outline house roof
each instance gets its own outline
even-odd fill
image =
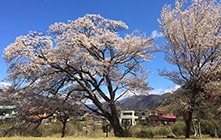
[[[28,116],[29,119],[40,119],[53,118],[53,116],[47,116],[43,114],[40,114],[36,115]]]
[[[177,119],[177,117],[173,115],[165,115],[163,116],[162,117],[162,118],[169,119]]]
[[[17,107],[14,105],[8,105],[4,106],[6,105],[2,105],[1,104],[0,109],[15,109]]]
[[[33,107],[29,109],[30,114],[27,116],[27,118],[32,119],[41,119],[39,118],[43,119],[48,118],[52,118],[54,117],[50,115],[50,116],[46,114],[52,113],[53,112],[49,109],[47,108],[43,108],[39,107],[41,108]]]
[[[48,108],[44,108],[38,107],[40,108],[34,107],[33,107],[28,110],[31,112],[43,112],[41,113],[49,112],[53,112]]]

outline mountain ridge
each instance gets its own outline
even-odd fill
[[[160,94],[162,95],[157,94],[141,95],[135,95],[128,98],[124,99],[121,101],[119,106],[124,110],[128,109],[133,110],[140,110],[151,109],[155,109],[159,104],[160,106],[161,101],[172,94],[173,93],[167,92],[169,93]]]

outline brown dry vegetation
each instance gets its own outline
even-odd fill
[[[0,140],[74,140],[72,139],[77,140],[145,140],[142,138],[125,138],[109,137],[101,137],[97,138],[81,137],[67,137],[63,138],[51,137],[6,137],[4,138],[0,138]],[[202,138],[200,139],[211,140],[218,140],[218,137],[217,139],[215,138]],[[161,139],[157,138],[155,139],[157,140],[161,140],[159,139],[164,140],[162,139],[169,140],[173,140],[175,139],[160,138]],[[187,139],[190,140],[197,140],[195,139]],[[185,140],[184,137],[183,140]],[[148,140],[147,138],[146,140]]]

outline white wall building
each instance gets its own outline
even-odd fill
[[[138,121],[138,115],[137,117],[134,110],[122,110],[120,113],[120,115],[119,120],[121,125],[126,126],[132,125],[136,125],[137,119]]]

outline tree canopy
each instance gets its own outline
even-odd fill
[[[192,114],[195,109],[207,95],[204,93],[211,94],[211,85],[217,85],[217,82],[220,83],[221,44],[221,6],[220,1],[212,0],[192,0],[192,2],[188,7],[186,0],[176,0],[175,6],[173,9],[171,5],[166,5],[163,7],[159,21],[161,31],[167,40],[166,46],[164,50],[165,54],[165,59],[170,63],[177,66],[177,71],[171,71],[165,70],[161,71],[161,74],[174,82],[182,86],[188,91],[188,106],[186,120],[185,120],[187,127],[186,137],[189,137],[190,133],[190,125],[192,117]]]
[[[55,23],[49,27],[48,34],[32,31],[27,35],[17,37],[14,43],[10,44],[4,51],[4,59],[9,64],[8,71],[8,80],[13,82],[13,85],[16,92],[21,94],[30,95],[36,94],[49,97],[55,97],[59,93],[65,93],[67,97],[75,91],[79,92],[78,96],[82,96],[94,103],[98,109],[92,109],[109,120],[114,129],[115,135],[119,136],[122,132],[117,115],[115,103],[122,96],[130,92],[148,93],[149,88],[147,78],[148,77],[146,68],[142,66],[142,62],[151,60],[151,56],[155,49],[152,42],[153,38],[149,38],[135,31],[122,37],[118,32],[128,28],[125,22],[107,19],[99,15],[88,14],[75,20],[69,20],[68,23],[59,22]]]

